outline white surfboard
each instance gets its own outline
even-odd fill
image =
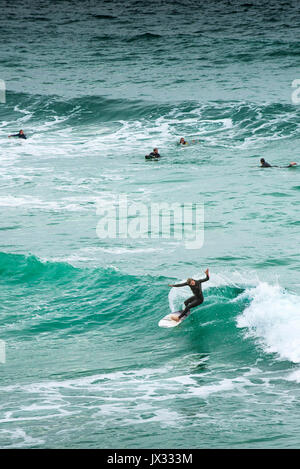
[[[178,321],[173,320],[171,317],[173,315],[179,316],[182,311],[175,311],[177,312],[170,313],[161,319],[158,324],[160,326],[158,327],[168,328],[175,327],[179,325],[189,314],[188,314]]]

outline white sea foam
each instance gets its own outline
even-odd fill
[[[111,199],[107,199],[96,196],[88,196],[84,197],[82,196],[66,197],[63,199],[56,201],[51,201],[43,200],[37,197],[31,196],[26,196],[20,197],[7,195],[9,196],[0,196],[0,206],[7,207],[15,207],[26,206],[31,209],[41,209],[55,211],[59,212],[62,211],[69,211],[73,212],[91,210],[96,211],[96,204],[101,203],[101,206],[110,206],[112,203]]]
[[[300,300],[299,296],[286,292],[279,286],[261,282],[254,288],[249,289],[239,298],[249,296],[250,304],[237,319],[237,326],[240,328],[247,328],[248,334],[253,337],[257,338],[265,351],[269,353],[276,353],[280,359],[284,359],[296,363],[300,363]]]
[[[289,374],[286,378],[287,381],[297,381],[295,382],[300,383],[300,369],[298,369]]]
[[[0,436],[2,435],[5,439],[5,437],[9,437],[12,441],[12,443],[7,445],[3,445],[2,448],[21,448],[42,445],[45,443],[45,440],[38,438],[34,438],[28,435],[24,430],[20,428],[17,428],[13,430],[8,430],[4,429],[0,430]]]
[[[41,205],[41,201],[38,198],[30,196],[17,197],[13,196],[3,196],[1,197],[0,198],[0,206],[12,207],[16,207],[24,205],[39,206]]]
[[[206,398],[213,394],[226,392],[236,390],[236,387],[239,391],[245,386],[251,386],[251,382],[244,378],[237,378],[235,379],[224,379],[218,382],[213,384],[195,387],[189,389],[189,395],[197,396],[205,399]]]

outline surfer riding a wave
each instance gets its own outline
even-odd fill
[[[181,320],[185,316],[186,316],[190,313],[190,309],[198,306],[203,303],[204,299],[201,284],[209,280],[209,268],[205,272],[206,276],[204,279],[196,280],[189,277],[186,282],[179,284],[169,284],[168,287],[178,287],[189,286],[194,294],[193,296],[184,301],[185,309],[181,311],[179,315],[171,315],[169,318],[177,322]]]

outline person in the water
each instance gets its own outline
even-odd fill
[[[263,168],[276,167],[283,168],[287,168],[292,167],[297,165],[297,163],[295,162],[289,162],[291,163],[287,166],[273,166],[266,162],[264,158],[262,158],[260,159],[261,167]]]
[[[17,134],[13,134],[8,136],[9,138],[12,137],[16,137],[24,139],[27,139],[26,135],[25,135],[23,130],[20,130]]]
[[[154,152],[152,152],[148,155],[145,156],[146,159],[156,159],[160,158],[160,155],[158,151],[158,148],[154,148],[153,151]]]
[[[186,282],[179,284],[167,285],[170,287],[178,287],[189,286],[194,294],[193,296],[184,301],[185,309],[181,311],[180,315],[171,315],[171,319],[175,320],[177,322],[185,316],[189,314],[191,308],[198,306],[203,303],[204,299],[201,284],[209,280],[209,268],[205,272],[206,276],[204,279],[196,280],[189,277]]]
[[[187,141],[182,137],[181,137],[179,142],[178,145],[188,145],[196,143],[201,143],[200,140],[193,139],[189,142]]]
[[[267,168],[265,167],[271,167],[271,166],[270,164],[266,162],[264,158],[262,158],[260,159],[261,167]]]

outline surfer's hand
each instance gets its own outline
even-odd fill
[[[173,287],[173,285],[169,284],[168,285],[169,287]]]
[[[205,273],[208,277],[209,273],[209,269],[207,268],[205,272]]]

